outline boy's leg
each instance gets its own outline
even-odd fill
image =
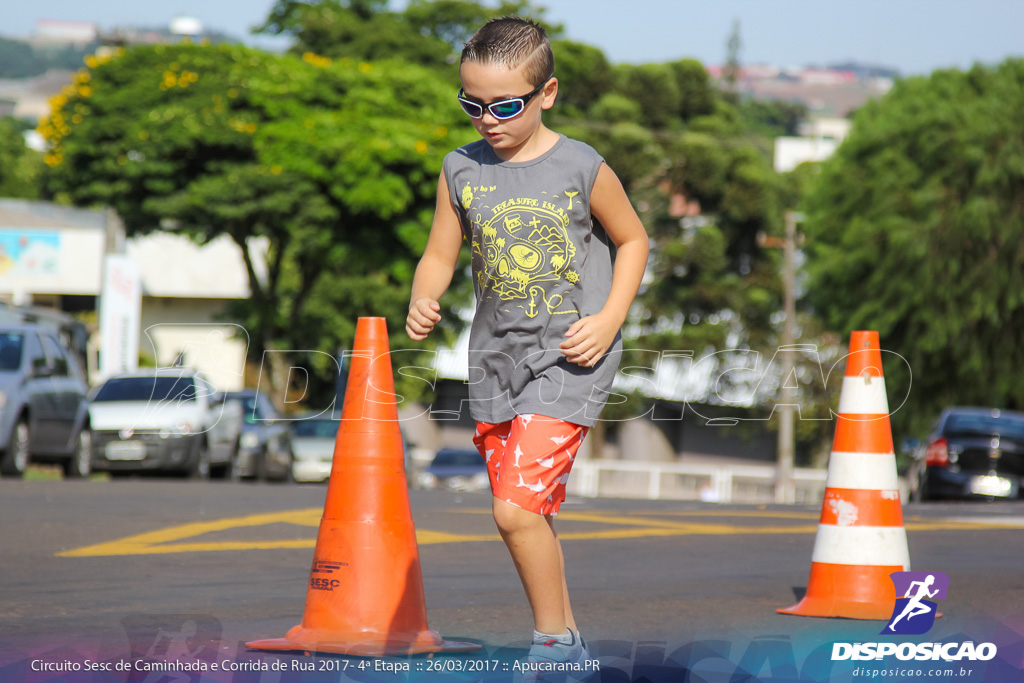
[[[539,632],[556,635],[566,633],[564,572],[559,544],[545,516],[525,510],[496,496],[493,500],[493,509],[496,525],[509,551],[526,593],[534,618],[534,628]]]
[[[552,520],[565,496],[565,486],[574,457],[587,429],[578,425],[539,415],[523,415],[499,426],[485,425],[478,443],[482,454],[491,454],[489,466],[495,474],[491,476],[494,518],[519,574],[532,609],[537,632],[555,635],[567,633],[567,626],[575,630],[575,623],[569,605],[562,550]]]
[[[564,556],[559,538],[557,532],[554,527],[554,517],[548,514],[545,518],[550,529],[554,537],[557,548],[559,561],[559,571],[562,581],[563,605],[564,617],[565,625],[573,630],[579,632],[573,616],[568,591],[564,561]]]

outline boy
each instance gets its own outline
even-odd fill
[[[461,58],[459,102],[483,139],[448,154],[439,180],[436,211],[427,245],[414,277],[406,331],[413,340],[423,340],[440,319],[438,300],[450,284],[463,238],[470,244],[477,305],[470,337],[470,412],[478,426],[474,441],[488,465],[494,519],[519,574],[534,616],[534,638],[529,657],[532,662],[581,662],[589,656],[577,630],[569,602],[561,546],[553,526],[574,457],[589,427],[596,421],[612,383],[621,350],[620,329],[639,286],[648,257],[648,238],[618,179],[593,149],[545,127],[541,111],[552,108],[558,89],[553,56],[544,31],[531,20],[507,16],[487,22],[466,44]]]

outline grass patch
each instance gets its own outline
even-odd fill
[[[63,473],[63,469],[60,465],[52,464],[30,464],[23,478],[26,481],[58,481],[66,479]],[[97,472],[89,475],[88,481],[110,481],[110,475],[106,472]]]
[[[48,465],[30,464],[23,478],[25,481],[58,481],[64,479],[62,468],[58,465]]]

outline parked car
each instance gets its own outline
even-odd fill
[[[68,477],[84,477],[90,474],[92,443],[88,409],[88,390],[79,364],[59,342],[53,333],[36,325],[26,323],[0,326],[0,475],[11,477],[22,477],[31,462],[59,462]]]
[[[1021,497],[1024,474],[1024,413],[984,408],[955,407],[944,410],[935,423],[928,438],[917,450],[908,472],[912,500],[917,501],[945,498],[963,498],[1008,499]]]
[[[135,472],[156,472],[185,474],[198,478],[213,476],[228,477],[234,467],[241,430],[242,416],[239,408],[226,405],[217,396],[213,386],[198,373],[188,368],[175,367],[160,369],[150,369],[114,376],[94,389],[90,409],[94,446],[94,469],[108,471],[114,476]]]
[[[289,425],[266,396],[253,390],[225,393],[225,403],[240,405],[243,422],[238,454],[234,475],[238,478],[252,478],[258,480],[287,481],[291,479],[293,456]]]
[[[323,481],[329,478],[332,468],[335,445],[340,422],[328,416],[307,415],[296,418],[291,424],[291,440],[294,458],[292,472],[295,481],[308,482]]]
[[[489,488],[489,482],[486,463],[478,451],[471,449],[440,449],[429,466],[415,475],[415,487],[423,489],[445,488],[456,491],[468,491],[483,490]]]

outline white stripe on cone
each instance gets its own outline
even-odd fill
[[[889,414],[884,379],[880,377],[844,377],[840,397],[838,414],[867,414],[884,416]]]
[[[821,524],[818,528],[812,560],[819,563],[866,566],[902,566],[905,571],[909,570],[910,564],[905,527],[877,527],[857,526],[843,527]]]
[[[899,489],[899,482],[893,453],[864,453],[832,452],[830,458],[826,486],[832,488],[878,490],[888,490]]]

